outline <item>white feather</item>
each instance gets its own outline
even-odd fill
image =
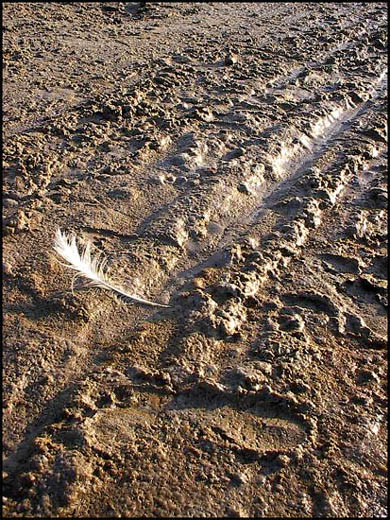
[[[89,280],[89,285],[111,290],[119,294],[136,302],[147,305],[168,308],[168,305],[160,304],[146,300],[134,294],[130,294],[120,286],[113,284],[109,279],[105,271],[105,267],[107,263],[107,259],[102,257],[101,253],[97,253],[94,257],[91,254],[91,244],[88,240],[80,254],[76,241],[76,237],[69,237],[58,228],[56,232],[54,244],[54,249],[67,263],[63,265],[76,271],[76,276],[85,278]]]

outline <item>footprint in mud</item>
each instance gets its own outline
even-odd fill
[[[191,390],[176,397],[166,406],[165,413],[170,417],[179,419],[182,424],[188,422],[196,425],[198,430],[208,432],[200,442],[200,448],[206,450],[216,450],[222,446],[231,450],[239,457],[247,458],[247,462],[260,460],[271,452],[275,454],[292,450],[298,446],[305,444],[310,426],[295,412],[288,409],[288,399],[272,402],[275,395],[270,392],[264,401],[258,397],[251,396],[235,399],[214,391],[205,384],[204,390],[201,383],[195,391]]]
[[[386,280],[382,280],[366,273],[354,279],[347,280],[341,284],[341,287],[345,292],[349,296],[363,304],[373,304],[377,302],[384,302],[383,298],[386,298],[388,290]]]
[[[329,317],[338,319],[343,309],[328,296],[324,294],[314,291],[305,291],[307,292],[293,293],[289,293],[282,296],[283,302],[290,307],[294,306],[297,308],[307,309],[315,313],[322,313],[329,316]]]
[[[77,428],[84,441],[84,446],[88,446],[90,465],[94,475],[99,475],[109,463],[109,475],[121,470],[124,459],[133,473],[136,487],[141,485],[143,469],[148,468],[148,472],[163,471],[167,481],[173,481],[183,458],[188,462],[194,454],[193,469],[201,472],[204,464],[209,465],[215,456],[218,460],[218,473],[232,485],[245,483],[245,479],[237,484],[232,475],[232,455],[238,468],[241,463],[248,467],[255,462],[254,471],[269,474],[279,471],[289,458],[300,457],[307,444],[315,433],[315,422],[302,415],[293,400],[275,393],[268,388],[254,396],[232,397],[206,383],[200,383],[175,396],[157,394],[147,387],[130,390],[134,398],[137,394],[137,402],[129,406],[127,392],[124,407],[109,405],[96,410],[95,414]],[[149,446],[145,452],[145,438]],[[121,392],[115,392],[118,398]],[[158,461],[158,467],[153,466]]]
[[[340,255],[328,254],[322,254],[321,257],[323,262],[327,269],[333,272],[340,273],[344,273],[359,274],[361,271],[361,263],[358,258],[346,257]]]
[[[79,481],[94,491],[85,497],[88,503],[94,503],[94,496],[107,487],[118,487],[118,492],[123,493],[127,488],[126,482],[130,482],[136,493],[144,493],[144,487],[153,479],[156,494],[164,493],[165,485],[177,485],[178,474],[184,488],[192,489],[195,474],[188,475],[183,463],[190,464],[201,481],[203,472],[216,472],[225,486],[244,486],[251,472],[267,475],[277,472],[292,458],[300,458],[306,444],[311,441],[315,424],[299,413],[299,408],[293,400],[272,392],[269,387],[257,395],[235,398],[206,384],[198,384],[173,397],[165,392],[158,394],[152,389],[114,383],[110,392],[100,392],[93,382],[89,381],[75,392],[58,423],[49,424],[31,443],[29,464],[13,478],[21,494],[26,496],[37,514],[56,514],[61,511],[67,511],[79,493]],[[34,481],[34,493],[29,492],[29,481]],[[242,473],[236,472],[241,464],[245,465]],[[232,467],[232,457],[236,460]]]
[[[333,297],[313,291],[308,291],[297,294],[285,294],[282,298],[283,302],[289,306],[295,308],[298,313],[305,309],[310,311],[315,314],[325,317],[331,330],[337,335],[355,338],[362,343],[363,348],[384,349],[387,345],[387,341],[380,330],[377,331],[372,329],[367,325],[360,312],[356,312],[350,304],[333,294]],[[363,304],[371,303],[375,303],[375,294],[383,298],[386,290],[385,284],[368,275],[363,275],[355,280],[348,280],[339,286],[350,296]],[[378,300],[383,306],[387,306],[387,302]]]

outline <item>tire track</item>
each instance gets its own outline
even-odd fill
[[[144,232],[146,237],[155,240],[160,236],[160,240],[166,240],[178,250],[176,261],[183,260],[183,253],[196,250],[200,251],[203,243],[210,240],[208,229],[210,224],[221,231],[212,237],[214,243],[221,247],[220,241],[225,229],[229,228],[229,240],[234,236],[234,230],[237,226],[243,235],[243,227],[247,229],[255,224],[257,215],[266,208],[276,204],[285,197],[299,179],[322,158],[326,164],[325,155],[331,158],[342,145],[338,142],[348,130],[370,107],[379,94],[372,86],[371,98],[365,102],[351,108],[348,102],[336,108],[315,122],[309,130],[294,140],[299,142],[294,145],[284,144],[280,152],[268,161],[272,169],[272,178],[281,179],[273,184],[261,168],[258,173],[250,174],[246,177],[246,183],[252,187],[252,196],[249,201],[237,191],[237,180],[217,176],[211,187],[201,186],[186,190],[184,199],[178,198],[176,203],[170,206],[166,215],[152,221]],[[384,89],[385,78],[382,74],[377,81],[378,92]],[[334,201],[341,189],[340,185],[329,195],[323,194]],[[231,216],[231,208],[238,205],[239,219]],[[196,225],[185,219],[191,206],[192,220]],[[201,156],[207,170],[207,157]],[[218,204],[218,195],[223,191],[223,197]],[[310,201],[307,207],[312,207],[314,203]],[[197,150],[204,148],[203,144],[198,146]]]

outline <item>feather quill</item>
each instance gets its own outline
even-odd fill
[[[75,236],[69,237],[58,228],[56,232],[54,244],[54,249],[67,263],[62,265],[76,271],[76,277],[81,277],[85,278],[89,281],[89,285],[102,288],[113,291],[133,301],[146,305],[167,308],[171,306],[146,300],[134,294],[129,294],[123,287],[113,284],[110,280],[105,269],[107,262],[107,258],[104,258],[100,252],[92,256],[91,251],[91,243],[88,241],[80,253],[77,245]]]

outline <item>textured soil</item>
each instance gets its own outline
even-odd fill
[[[37,3],[16,2],[3,4],[3,458],[3,514],[8,517],[385,517],[387,498],[386,371],[387,323],[387,8],[385,3],[154,3],[142,8],[137,2]],[[76,283],[72,294],[72,273],[59,263],[52,244],[58,227],[106,255],[111,278],[142,297],[170,306],[164,309],[122,301],[114,293]]]

